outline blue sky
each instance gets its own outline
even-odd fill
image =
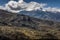
[[[45,3],[49,5],[47,6],[54,7],[60,8],[60,0],[23,0],[27,2],[34,1],[40,3]],[[3,5],[9,1],[10,0],[0,0],[0,5]],[[18,0],[14,0],[16,1]]]

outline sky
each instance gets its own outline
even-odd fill
[[[34,1],[40,3],[44,3],[49,4],[47,6],[60,8],[60,0],[24,0],[25,2],[29,2]],[[9,1],[11,0],[0,0],[0,5],[3,5]],[[19,0],[14,0],[17,1]]]

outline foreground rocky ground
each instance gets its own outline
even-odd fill
[[[55,29],[43,30],[40,31],[31,29],[30,28],[22,27],[17,27],[5,26],[0,26],[0,40],[35,40],[39,39],[38,40],[42,39],[43,40],[48,39],[52,39],[55,40],[53,39],[57,40],[60,39],[60,31],[57,29]]]

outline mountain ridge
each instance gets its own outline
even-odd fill
[[[29,26],[27,27],[31,28],[35,29],[33,28],[40,30],[38,29],[39,27],[44,25],[48,27],[48,26],[51,27],[55,27],[59,25],[60,26],[60,24],[59,24],[60,22],[50,21],[52,20],[44,20],[32,17],[22,14],[15,13],[7,12],[9,11],[0,10],[0,24],[3,25],[16,26]]]

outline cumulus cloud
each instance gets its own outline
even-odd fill
[[[42,9],[42,11],[46,11],[53,12],[60,12],[60,9],[56,8],[46,7],[48,8],[44,7],[48,5],[47,4],[34,2],[27,3],[22,0],[20,0],[17,2],[13,0],[9,1],[9,2],[4,5],[6,6],[0,6],[0,9],[6,10],[10,12],[16,13],[20,13],[19,12],[24,10],[27,11],[40,10]]]
[[[5,7],[1,6],[0,9],[7,10],[8,11],[17,13],[23,10],[29,11],[36,10],[40,10],[40,8],[42,8],[47,4],[44,4],[40,3],[42,4],[35,2],[33,2],[27,3],[22,0],[20,0],[17,2],[12,0],[10,1],[6,4],[5,3]]]
[[[40,4],[36,2],[30,2],[27,6],[26,10],[28,11],[35,10],[40,10],[40,8],[42,8],[47,4],[41,4],[43,3]]]

